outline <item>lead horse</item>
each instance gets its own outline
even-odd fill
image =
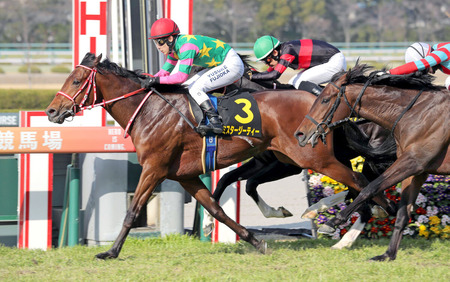
[[[104,259],[118,257],[132,225],[158,184],[167,179],[178,181],[214,218],[225,224],[244,240],[248,242],[261,252],[265,253],[268,245],[262,240],[256,239],[252,233],[228,217],[199,178],[203,171],[201,156],[203,139],[190,125],[195,122],[190,112],[186,89],[177,85],[160,85],[150,91],[145,91],[141,87],[138,73],[120,67],[108,60],[101,61],[101,57],[88,53],[77,67],[72,72],[46,110],[49,120],[56,123],[63,123],[66,118],[73,116],[82,109],[98,106],[104,107],[110,114],[131,137],[142,171],[132,202],[126,214],[122,228],[112,247],[108,251],[97,254],[97,258]],[[307,168],[313,163],[321,167],[321,172],[344,184],[359,190],[368,182],[363,176],[350,170],[330,155],[332,145],[319,145],[315,148],[300,148],[294,137],[295,128],[301,121],[298,113],[306,113],[316,96],[304,91],[264,91],[251,94],[258,104],[261,115],[261,126],[262,137],[238,136],[221,136],[218,141],[216,161],[216,170],[247,159],[265,150],[273,150],[279,159]],[[381,202],[386,203],[385,198],[376,198]]]
[[[334,226],[341,224],[360,206],[374,195],[381,193],[386,189],[402,181],[401,200],[398,209],[395,227],[388,249],[384,254],[373,257],[372,260],[381,261],[388,259],[392,260],[396,258],[403,231],[409,220],[419,191],[429,173],[438,174],[450,174],[450,153],[448,149],[450,140],[450,94],[445,88],[432,85],[431,76],[394,76],[388,75],[378,76],[376,72],[372,72],[369,76],[363,74],[372,67],[365,65],[357,65],[325,88],[313,105],[309,113],[299,126],[296,132],[299,145],[304,147],[309,143],[316,145],[319,138],[324,138],[333,128],[354,114],[372,121],[392,131],[397,144],[397,160],[383,173],[369,184],[358,196],[353,203],[322,227],[319,232],[330,234],[334,231]]]

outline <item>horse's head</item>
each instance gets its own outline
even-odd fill
[[[81,64],[76,67],[65,81],[62,87],[45,111],[50,121],[56,123],[62,124],[67,117],[72,117],[81,110],[84,105],[90,102],[94,102],[97,97],[88,97],[91,92],[94,92],[94,96],[96,95],[95,75],[97,71],[96,67],[101,60],[102,56],[101,54],[97,57],[91,53],[87,53],[81,63]]]
[[[348,79],[348,74],[343,74],[334,82],[330,82],[323,90],[313,104],[309,112],[305,117],[295,132],[295,136],[297,139],[300,146],[305,146],[309,141],[313,147],[317,144],[319,136],[325,144],[325,137],[330,131],[332,126],[330,126],[331,122],[335,119],[341,118],[344,114],[334,115],[340,103],[341,98],[345,91],[345,84]]]

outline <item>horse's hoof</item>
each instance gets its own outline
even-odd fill
[[[209,236],[212,232],[214,228],[214,223],[212,223],[203,227],[203,234],[205,237]]]
[[[284,217],[290,217],[294,215],[289,211],[283,207],[279,207],[278,210],[280,210],[282,213]]]
[[[386,254],[385,254],[377,256],[371,258],[370,261],[384,261],[389,258],[388,257]]]
[[[202,227],[203,233],[205,237],[209,236],[212,232],[214,228],[214,219],[204,208],[204,214],[203,218]]]
[[[318,214],[316,210],[307,211],[309,210],[307,210],[302,214],[301,218],[306,219],[314,219],[316,218]]]
[[[95,258],[104,260],[108,259],[112,259],[117,258],[117,255],[113,255],[112,253],[108,252],[102,252],[104,253],[100,253],[95,256],[97,257]]]
[[[323,225],[318,229],[318,233],[324,234],[327,235],[332,236],[335,231],[335,228],[331,227],[327,225]]]
[[[267,250],[267,242],[263,241],[265,240],[260,240],[258,244],[257,243],[256,248],[260,253],[265,254],[266,254]]]

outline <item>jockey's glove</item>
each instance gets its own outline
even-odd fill
[[[248,69],[244,71],[243,76],[244,77],[249,80],[253,79],[252,78],[252,70],[250,69]]]
[[[155,77],[149,76],[145,78],[144,79],[140,78],[141,83],[141,87],[147,89],[148,89],[156,84],[158,84],[160,83],[160,79],[159,77]]]

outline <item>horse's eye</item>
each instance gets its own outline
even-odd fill
[[[329,102],[330,100],[330,98],[323,98],[321,102],[323,104],[325,104]]]
[[[74,85],[78,85],[82,82],[79,80],[75,79],[73,82]]]

